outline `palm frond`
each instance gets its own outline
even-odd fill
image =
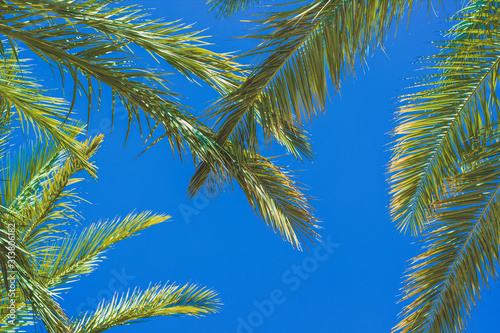
[[[66,103],[61,99],[45,95],[46,91],[42,89],[29,75],[28,67],[13,55],[13,49],[9,53],[5,52],[5,56],[0,62],[0,99],[3,104],[2,110],[6,113],[6,117],[11,119],[15,113],[24,130],[28,131],[31,127],[37,135],[41,133],[47,138],[53,138],[82,162],[85,163],[85,159],[80,153],[82,146],[74,137],[81,129],[79,125],[75,125],[71,120],[68,120],[68,111]]]
[[[441,53],[426,59],[430,67],[440,72],[426,77],[419,86],[423,87],[423,91],[404,96],[402,100],[406,103],[398,112],[398,125],[394,131],[393,154],[389,167],[392,199],[390,206],[393,220],[398,222],[397,227],[405,232],[410,226],[412,234],[418,234],[425,226],[427,217],[433,213],[431,203],[442,198],[442,186],[443,180],[453,174],[454,169],[474,126],[488,127],[499,119],[493,108],[482,108],[490,101],[498,103],[496,88],[499,78],[500,56],[500,1],[472,1],[470,5],[462,11],[454,18],[460,22],[449,32],[452,37],[449,42],[440,44]]]
[[[191,284],[180,286],[173,284],[165,284],[164,286],[158,285],[150,287],[144,291],[137,289],[120,297],[116,293],[109,303],[101,302],[94,313],[86,314],[72,322],[72,332],[79,333],[98,333],[119,325],[125,325],[143,320],[155,316],[178,316],[182,315],[200,317],[209,314],[218,312],[221,304],[217,293],[211,290]]]
[[[445,198],[436,203],[436,210],[424,235],[425,245],[424,252],[412,260],[412,264],[406,276],[402,300],[413,300],[404,309],[402,313],[403,318],[392,331],[406,333],[442,333],[463,331],[473,309],[481,298],[481,292],[488,287],[490,277],[497,279],[497,269],[500,257],[500,144],[496,142],[478,151],[472,151],[470,155],[462,164],[463,171],[447,180],[444,191]]]
[[[262,39],[262,44],[248,55],[266,56],[264,60],[254,67],[243,83],[231,93],[225,95],[209,112],[209,116],[216,119],[217,129],[217,143],[222,146],[228,139],[252,151],[258,151],[255,138],[257,123],[261,125],[267,139],[273,138],[293,151],[293,142],[282,141],[276,134],[284,131],[285,126],[292,130],[297,127],[301,127],[313,117],[324,109],[327,93],[327,77],[329,73],[335,90],[340,90],[340,82],[343,77],[354,72],[355,66],[363,62],[370,48],[380,43],[394,16],[399,17],[404,2],[370,1],[316,0],[294,9],[268,14],[263,19],[252,21],[262,25],[262,29],[255,34],[247,37]]]
[[[24,146],[20,147],[17,154],[12,154],[8,153],[2,161],[2,177],[5,181],[2,183],[0,200],[2,205],[11,209],[16,210],[25,205],[33,203],[34,194],[38,192],[50,174],[62,166],[64,159],[64,153],[63,149],[56,141],[49,142],[41,141],[36,144],[31,142]]]
[[[134,215],[130,215],[121,220],[109,221],[93,224],[84,230],[79,234],[69,235],[48,247],[44,255],[40,257],[41,264],[37,269],[37,274],[42,277],[45,285],[50,288],[59,287],[65,287],[69,282],[73,281],[83,274],[91,273],[102,259],[105,251],[117,242],[128,238],[149,227],[165,221],[170,217],[163,215],[153,215],[147,212]],[[58,289],[54,289],[54,292],[58,292],[63,289]]]
[[[273,230],[285,240],[292,244],[293,248],[301,249],[301,245],[307,240],[313,243],[319,236],[315,231],[318,221],[314,216],[307,196],[302,193],[300,187],[291,177],[290,172],[273,164],[271,160],[254,153],[244,150],[229,142],[222,151],[226,154],[222,164],[201,164],[191,180],[191,185],[188,190],[189,194],[193,197],[203,187],[207,196],[214,196],[225,187],[232,184],[233,180],[237,181],[245,194],[252,208]]]
[[[16,11],[18,16],[38,17],[37,24],[44,26],[45,30],[38,27],[34,30],[41,31],[49,37],[51,32],[61,28],[72,37],[68,42],[72,43],[83,37],[88,44],[90,38],[101,45],[98,47],[107,52],[120,49],[127,45],[127,52],[132,52],[129,46],[134,44],[161,58],[181,73],[190,79],[197,77],[209,84],[216,89],[222,92],[230,90],[239,79],[238,73],[239,67],[236,63],[229,61],[229,55],[213,52],[203,47],[211,44],[205,40],[211,36],[202,36],[200,31],[189,31],[189,26],[182,25],[175,22],[164,22],[157,20],[146,19],[150,15],[148,11],[136,5],[117,5],[117,1],[108,0],[60,1],[34,0],[28,3],[20,0],[3,1],[9,6],[9,10]],[[96,49],[91,52],[86,52],[94,58],[103,54]],[[77,32],[83,28],[93,29],[92,34]],[[56,24],[60,20],[65,20],[61,25]],[[66,51],[72,49],[71,45],[66,47]],[[25,31],[29,26],[21,26]],[[77,41],[80,45],[84,45],[81,41]],[[59,36],[65,36],[59,31]]]
[[[27,205],[18,210],[18,214],[23,220],[27,221],[26,226],[20,234],[21,239],[32,252],[34,254],[39,254],[31,248],[38,248],[38,252],[42,250],[41,245],[57,237],[58,227],[67,224],[71,221],[76,219],[76,213],[73,208],[80,198],[75,195],[71,189],[67,189],[68,186],[82,180],[80,179],[71,177],[79,171],[88,170],[78,159],[68,156],[65,160],[63,165],[52,173],[41,186],[40,193],[34,193],[34,200],[31,205]],[[83,143],[84,147],[81,153],[86,159],[86,164],[90,165],[90,174],[95,174],[95,166],[89,160],[95,153],[103,139],[102,134],[92,139],[87,140]]]
[[[229,17],[238,12],[244,10],[253,5],[255,5],[261,2],[261,0],[208,0],[206,4],[211,5],[210,11],[217,10],[218,17]]]
[[[142,133],[144,120],[150,136],[158,126],[164,128],[166,133],[176,141],[176,146],[182,145],[175,129],[169,128],[170,119],[164,119],[172,113],[183,112],[188,108],[177,101],[178,95],[168,89],[165,74],[151,68],[145,68],[132,65],[136,60],[131,48],[136,45],[165,60],[188,78],[198,77],[222,92],[231,91],[240,79],[237,72],[241,71],[236,64],[228,60],[228,55],[214,53],[202,47],[208,43],[197,32],[188,32],[187,27],[171,22],[148,21],[143,18],[147,13],[135,6],[116,6],[115,1],[98,1],[92,0],[73,2],[36,0],[29,3],[22,1],[10,1],[0,6],[5,15],[9,15],[8,24],[0,26],[0,33],[15,41],[22,43],[50,64],[56,66],[63,77],[66,71],[74,81],[73,106],[78,91],[82,90],[89,100],[89,113],[91,112],[92,100],[95,96],[99,107],[102,83],[112,88],[113,100],[113,116],[116,98],[121,101],[129,116],[129,130],[132,121],[137,121]],[[146,120],[141,119],[141,109],[146,115]],[[164,109],[171,111],[165,114]]]

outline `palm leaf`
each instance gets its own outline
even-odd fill
[[[381,41],[394,15],[399,16],[402,9],[400,2],[366,1],[317,0],[294,9],[268,14],[263,19],[252,21],[262,25],[262,29],[257,33],[247,38],[261,38],[262,44],[248,55],[266,56],[264,60],[254,67],[244,82],[236,89],[222,98],[209,113],[210,117],[216,118],[217,129],[217,143],[223,145],[228,139],[253,151],[258,151],[255,138],[257,123],[262,126],[266,139],[272,137],[292,151],[292,142],[284,142],[275,133],[282,133],[286,125],[290,129],[301,127],[324,108],[327,92],[327,77],[329,73],[335,90],[339,90],[341,78],[353,72],[356,65],[364,61],[369,49]]]
[[[217,15],[220,17],[229,17],[239,11],[244,10],[251,6],[251,5],[255,5],[261,2],[261,0],[207,0],[207,4],[211,5],[210,11],[217,9]]]
[[[60,99],[44,95],[45,92],[29,75],[28,67],[13,56],[13,49],[9,53],[5,52],[4,57],[0,63],[0,99],[3,104],[2,110],[10,120],[13,118],[13,113],[17,114],[17,117],[25,131],[28,131],[30,127],[37,133],[43,134],[47,138],[53,138],[82,162],[85,163],[85,159],[80,153],[82,146],[74,137],[81,129],[70,120],[68,122],[68,110],[64,101]]]
[[[37,268],[37,274],[41,276],[46,286],[50,288],[66,286],[70,282],[74,281],[81,275],[90,273],[96,268],[98,263],[104,258],[103,253],[114,244],[119,241],[126,239],[151,226],[166,221],[170,216],[160,215],[155,215],[145,212],[135,215],[130,215],[122,220],[109,221],[93,224],[78,234],[68,236],[47,247],[45,255],[40,258],[41,265]],[[53,289],[56,293],[63,289]]]
[[[444,199],[436,203],[437,208],[423,238],[426,246],[423,253],[413,259],[405,280],[403,300],[412,299],[411,303],[405,307],[402,313],[403,318],[392,331],[410,333],[425,332],[442,333],[463,331],[473,309],[477,303],[483,290],[488,288],[490,276],[496,280],[500,254],[500,144],[496,143],[487,147],[486,152],[475,153],[463,166],[465,171],[447,180]]]
[[[173,22],[145,21],[146,12],[134,6],[116,7],[115,1],[96,1],[70,2],[38,0],[28,3],[21,1],[12,1],[0,6],[5,15],[9,15],[8,24],[0,26],[0,33],[25,45],[50,64],[57,66],[62,76],[66,70],[74,81],[73,102],[74,106],[77,90],[81,89],[89,99],[89,114],[91,109],[93,95],[97,93],[97,102],[100,103],[101,83],[111,87],[113,94],[113,100],[119,99],[127,110],[129,117],[129,126],[134,118],[142,129],[139,110],[144,111],[148,117],[147,128],[151,135],[155,123],[166,127],[161,116],[164,107],[174,112],[187,108],[175,100],[179,97],[167,88],[168,83],[163,74],[149,68],[145,68],[129,65],[136,60],[130,48],[135,44],[164,59],[184,75],[190,78],[198,77],[222,92],[231,91],[240,77],[235,73],[240,70],[236,64],[229,61],[227,55],[214,53],[203,48],[207,43],[199,34],[187,31],[187,28]]]
[[[425,226],[427,216],[432,214],[431,203],[440,199],[443,180],[450,175],[464,149],[463,145],[471,135],[471,128],[478,126],[488,127],[499,119],[493,108],[480,108],[490,101],[497,102],[496,86],[499,77],[500,55],[499,33],[500,27],[499,1],[474,1],[455,18],[460,22],[449,32],[453,38],[450,42],[440,44],[442,52],[438,55],[427,58],[430,68],[438,70],[439,74],[430,75],[419,85],[423,91],[402,97],[406,103],[398,113],[398,125],[393,133],[397,136],[393,143],[393,156],[389,167],[391,188],[391,211],[393,220],[398,222],[398,228],[404,231],[410,226],[412,234],[418,234]]]
[[[233,144],[227,143],[225,149],[219,150],[226,154],[222,164],[201,164],[191,180],[191,185],[188,190],[190,195],[194,196],[203,187],[207,196],[214,196],[229,184],[232,188],[233,179],[237,181],[245,194],[253,210],[260,215],[266,223],[270,227],[285,240],[292,244],[294,248],[301,249],[301,244],[305,244],[306,240],[312,242],[320,236],[315,232],[318,220],[312,215],[312,208],[307,197],[300,191],[302,190],[290,176],[290,172],[273,164],[272,160],[242,149]]]
[[[205,288],[190,284],[179,286],[172,284],[165,284],[164,286],[158,285],[150,287],[144,291],[137,289],[130,293],[128,292],[120,297],[116,293],[109,303],[101,302],[94,313],[87,313],[78,319],[75,319],[72,324],[72,331],[76,333],[98,333],[119,325],[125,325],[143,320],[150,317],[157,316],[177,316],[182,315],[200,317],[208,314],[217,312],[221,304],[215,292]]]

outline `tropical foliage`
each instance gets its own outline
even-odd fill
[[[432,73],[416,85],[418,92],[401,97],[403,104],[397,115],[398,125],[394,131],[393,156],[389,167],[392,199],[391,204],[392,217],[401,231],[409,229],[424,242],[424,252],[413,260],[405,279],[403,300],[413,300],[403,310],[401,321],[393,330],[403,332],[456,332],[464,329],[471,310],[479,298],[480,291],[487,287],[489,277],[495,277],[500,251],[498,208],[499,167],[498,163],[499,111],[497,88],[500,59],[500,14],[498,1],[473,1],[452,17],[456,24],[447,34],[447,40],[439,43],[441,53],[424,59]],[[247,55],[259,55],[264,59],[251,69],[245,80],[236,90],[222,97],[208,115],[216,119],[218,144],[229,139],[257,152],[256,127],[261,126],[267,140],[273,139],[285,146],[298,158],[312,156],[309,149],[296,140],[283,140],[279,135],[290,130],[302,135],[303,124],[323,109],[327,93],[326,75],[330,76],[334,90],[340,89],[342,79],[365,61],[369,50],[381,45],[393,20],[398,21],[407,8],[409,13],[414,1],[351,1],[318,0],[299,2],[288,9],[265,14],[255,21],[261,28],[249,37],[262,40],[260,45]],[[221,17],[226,17],[261,1],[229,0],[211,0],[212,7]]]
[[[404,308],[402,320],[395,329],[401,332],[456,332],[464,329],[473,307],[480,298],[480,294],[488,285],[489,278],[496,278],[500,254],[499,195],[498,190],[500,186],[498,151],[500,129],[498,125],[500,106],[497,94],[500,62],[500,1],[473,1],[454,16],[456,24],[448,33],[448,41],[439,43],[441,53],[423,60],[438,73],[424,78],[419,92],[403,97],[404,103],[398,115],[399,124],[395,130],[394,155],[390,166],[393,197],[391,208],[399,227],[404,230],[409,226],[413,233],[423,233],[422,239],[425,243],[424,252],[413,260],[406,277],[403,300],[412,299],[411,303]]]
[[[72,186],[83,179],[74,176],[79,171],[88,170],[90,174],[95,174],[95,166],[89,160],[97,150],[102,140],[102,135],[81,143],[80,156],[86,158],[85,162],[65,150],[55,141],[48,143],[43,141],[26,145],[14,154],[2,149],[1,164],[3,181],[0,188],[1,206],[0,251],[2,267],[2,283],[0,289],[0,332],[17,332],[23,326],[33,325],[39,317],[49,332],[102,332],[115,326],[128,324],[154,316],[178,315],[201,316],[219,311],[220,303],[214,291],[191,284],[181,286],[176,284],[154,285],[143,291],[137,289],[122,295],[115,294],[112,300],[101,302],[95,311],[83,313],[75,318],[68,318],[57,302],[67,291],[70,283],[95,270],[104,258],[104,253],[116,243],[137,234],[142,230],[166,221],[170,216],[146,212],[129,215],[125,218],[91,224],[78,232],[73,225],[81,219],[75,208],[81,199]],[[0,131],[4,149],[11,129],[4,110]],[[72,140],[78,132],[68,133]]]
[[[55,0],[13,1],[1,0],[0,5],[4,18],[0,26],[0,34],[4,36],[0,50],[4,59],[5,87],[0,93],[9,110],[15,110],[24,123],[34,125],[36,130],[56,140],[84,163],[85,159],[80,153],[79,142],[67,135],[67,116],[72,112],[78,93],[88,98],[88,113],[100,108],[101,96],[106,86],[110,88],[113,102],[112,120],[118,100],[128,112],[128,129],[132,123],[137,123],[145,140],[153,144],[163,139],[168,140],[173,151],[181,156],[190,155],[199,167],[189,189],[190,195],[195,195],[204,185],[208,194],[215,195],[226,185],[238,182],[253,208],[271,228],[298,249],[307,238],[312,241],[319,236],[316,232],[317,224],[307,197],[285,168],[274,165],[272,158],[261,157],[255,149],[247,150],[237,142],[219,139],[211,128],[199,121],[179,99],[179,95],[172,91],[165,72],[136,65],[134,50],[138,48],[149,53],[156,61],[163,61],[191,81],[200,80],[224,95],[231,93],[242,83],[244,71],[226,54],[218,54],[207,49],[207,37],[177,22],[165,22],[147,19],[147,11],[135,5],[124,5],[122,1],[103,0],[64,1]],[[45,93],[30,76],[18,47],[25,47],[51,65],[63,80],[72,79],[66,85],[71,95],[71,103],[67,107],[61,100],[41,95]],[[296,145],[299,153],[310,156],[309,146],[305,134],[293,126],[286,125],[286,131],[275,129],[275,134],[282,141]],[[45,100],[38,106],[35,100]]]
[[[16,112],[21,123],[59,142],[67,159],[76,161],[94,177],[93,169],[85,154],[85,145],[75,139],[78,127],[65,120],[72,111],[77,93],[87,95],[90,114],[93,104],[99,108],[102,84],[112,88],[113,106],[118,98],[128,112],[128,126],[136,122],[150,144],[166,139],[181,158],[189,152],[197,166],[187,191],[192,197],[202,191],[213,196],[236,181],[244,192],[251,206],[273,230],[297,248],[317,238],[318,221],[314,216],[308,198],[287,170],[274,164],[274,159],[262,157],[258,134],[262,130],[266,146],[278,143],[299,160],[312,159],[314,155],[305,127],[315,115],[323,111],[329,91],[327,76],[331,80],[334,93],[339,91],[346,76],[351,75],[366,61],[370,51],[382,45],[391,27],[410,11],[414,2],[373,0],[362,1],[318,0],[299,1],[253,20],[259,28],[247,37],[262,41],[255,49],[236,57],[209,51],[204,37],[177,23],[145,20],[145,11],[134,6],[115,6],[111,0],[56,1],[36,0],[28,2],[2,0],[3,21],[0,32],[7,39],[3,40],[0,91],[6,115]],[[496,94],[500,61],[500,2],[471,0],[452,17],[456,24],[438,44],[440,53],[422,60],[432,72],[415,85],[417,92],[403,96],[394,132],[393,155],[389,166],[392,219],[403,233],[408,229],[424,243],[423,253],[414,258],[405,279],[403,301],[409,301],[394,332],[455,332],[463,330],[473,308],[491,277],[495,277],[499,258],[498,191],[500,184],[499,165],[499,102]],[[133,49],[138,46],[148,51],[156,59],[163,60],[190,80],[200,79],[222,95],[203,115],[210,127],[189,112],[187,106],[180,103],[162,73],[150,68],[135,67]],[[19,45],[26,47],[72,80],[72,103],[68,106],[60,99],[50,97],[29,77],[26,64],[20,56]],[[47,286],[37,279],[25,293],[29,305],[46,304],[36,314],[55,327],[72,322],[65,318],[57,304],[49,296]],[[123,312],[127,321],[127,311],[118,311],[123,304],[143,304],[141,299],[152,293],[135,293],[98,310],[101,319],[82,318],[78,327],[98,327],[107,313],[112,318]],[[220,17],[227,17],[261,2],[257,0],[208,0]],[[21,285],[37,274],[27,261],[19,263]],[[245,68],[236,63],[245,57],[261,59],[256,64]],[[156,288],[153,295],[169,289]],[[29,247],[19,249],[29,254]]]

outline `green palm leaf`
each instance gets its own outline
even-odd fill
[[[167,220],[170,216],[160,215],[153,215],[147,212],[128,216],[122,220],[108,221],[93,224],[84,230],[79,234],[69,235],[48,246],[44,255],[40,257],[41,264],[37,270],[37,274],[43,278],[44,284],[50,288],[65,286],[70,282],[75,281],[80,275],[91,273],[103,258],[104,251],[117,242],[128,238],[149,227]],[[62,289],[52,289],[57,293]]]
[[[268,14],[262,19],[253,21],[262,25],[262,29],[257,33],[247,38],[261,38],[262,44],[248,55],[262,55],[266,58],[252,70],[246,79],[237,89],[223,97],[210,112],[210,117],[216,118],[217,129],[217,143],[221,145],[228,139],[253,151],[258,151],[255,140],[257,124],[262,126],[267,141],[272,137],[293,151],[293,142],[282,141],[275,133],[282,133],[286,125],[291,130],[301,127],[324,108],[327,92],[327,77],[329,73],[335,89],[339,91],[341,78],[353,72],[356,65],[364,61],[370,47],[381,41],[394,15],[398,16],[401,9],[399,2],[372,1],[363,1],[317,0],[294,9]]]
[[[163,286],[157,285],[150,287],[144,291],[137,289],[130,293],[128,292],[120,297],[116,293],[109,303],[103,302],[99,304],[98,308],[95,312],[90,314],[86,313],[80,318],[73,321],[72,326],[72,331],[76,333],[98,333],[119,325],[125,325],[140,321],[146,318],[156,316],[176,316],[183,315],[199,317],[209,314],[218,312],[221,303],[214,291],[191,284],[187,284],[183,286],[179,286],[172,284],[166,284]]]
[[[394,328],[394,332],[431,332],[435,333],[456,332],[464,330],[472,309],[480,298],[481,291],[488,288],[490,278],[496,278],[500,255],[500,144],[496,143],[487,148],[486,152],[477,154],[465,164],[469,166],[466,171],[448,180],[445,193],[446,198],[436,203],[437,209],[425,233],[425,249],[423,253],[412,260],[412,264],[406,276],[402,300],[413,300],[403,310],[401,322]]]
[[[28,76],[29,73],[28,68],[22,61],[14,56],[15,51],[11,50],[10,52],[4,52],[4,57],[0,63],[0,100],[2,104],[2,112],[9,120],[9,124],[15,113],[24,130],[28,131],[30,128],[38,134],[43,134],[46,138],[50,138],[56,140],[82,162],[85,163],[85,159],[80,152],[82,146],[74,137],[81,129],[68,120],[68,109],[66,103],[61,99],[53,97],[47,96],[45,91],[34,80]]]
[[[242,149],[231,143],[227,143],[224,149],[219,150],[225,154],[221,164],[201,164],[192,179],[189,191],[192,197],[203,187],[207,196],[215,196],[222,189],[236,180],[245,194],[253,210],[261,216],[266,223],[270,227],[285,240],[291,243],[294,248],[300,249],[306,240],[312,242],[319,237],[315,230],[318,226],[318,220],[313,216],[312,209],[307,197],[285,168],[274,165],[272,160]]]
[[[405,131],[406,141],[402,139],[396,142],[396,153],[402,154],[394,157],[392,167],[396,165],[400,169],[391,178],[393,182],[399,182],[395,196],[404,196],[405,192],[418,187],[419,176],[427,181],[421,195],[423,216],[412,216],[423,230],[424,252],[413,259],[405,280],[403,300],[411,300],[402,313],[402,320],[392,331],[411,333],[432,333],[458,332],[464,330],[472,309],[480,298],[481,291],[486,288],[490,277],[496,278],[500,252],[499,221],[500,215],[500,161],[499,126],[500,104],[495,91],[499,78],[498,71],[500,60],[500,1],[474,1],[455,17],[459,22],[452,31],[453,40],[443,45],[445,52],[431,58],[437,68],[445,72],[435,76],[441,80],[437,84],[431,82],[429,90],[411,96],[413,103],[408,109],[404,108],[403,119],[397,130]],[[429,161],[433,163],[429,167],[429,175],[422,172]]]
[[[246,9],[252,5],[255,5],[261,2],[261,0],[208,0],[207,3],[212,6],[210,9],[211,11],[218,8],[217,12],[218,17],[229,17],[239,11]]]
[[[460,22],[450,32],[454,39],[447,43],[441,43],[442,53],[427,59],[431,68],[438,70],[442,73],[428,76],[420,86],[424,91],[402,97],[407,104],[401,108],[398,114],[398,125],[393,133],[397,136],[393,144],[394,153],[389,167],[391,188],[391,211],[393,219],[398,222],[398,228],[404,231],[410,226],[413,235],[419,233],[425,226],[427,216],[432,214],[431,203],[440,199],[443,180],[450,175],[464,149],[463,144],[469,139],[473,126],[489,127],[498,118],[493,109],[480,107],[491,101],[497,102],[496,86],[499,77],[500,55],[499,33],[500,21],[499,1],[473,1],[470,6],[457,17]]]

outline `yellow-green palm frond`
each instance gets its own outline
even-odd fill
[[[425,241],[424,252],[412,260],[412,264],[405,277],[403,300],[411,300],[410,304],[405,307],[401,315],[403,319],[392,331],[404,333],[447,333],[463,331],[473,309],[481,298],[481,291],[488,288],[490,278],[496,279],[498,274],[497,269],[500,258],[500,145],[498,138],[500,132],[497,125],[494,139],[489,135],[485,135],[487,145],[483,147],[477,147],[477,137],[471,138],[471,145],[476,145],[463,160],[458,174],[446,180],[443,199],[435,203],[436,208],[431,220],[422,237]]]
[[[294,9],[264,15],[262,19],[253,22],[263,25],[261,31],[245,38],[257,38],[262,40],[261,46],[247,54],[264,56],[264,60],[254,67],[243,83],[232,92],[223,96],[209,112],[210,117],[216,118],[217,132],[217,143],[221,145],[228,139],[253,151],[258,151],[255,128],[259,125],[263,128],[264,135],[269,142],[272,137],[293,152],[293,142],[282,141],[275,133],[282,133],[286,125],[291,130],[297,127],[301,127],[324,108],[327,95],[327,78],[329,74],[335,90],[340,90],[340,82],[343,77],[354,72],[355,66],[364,60],[369,50],[380,42],[394,16],[398,17],[402,9],[400,2],[368,1],[316,0]]]
[[[229,17],[238,12],[246,9],[252,5],[255,5],[261,2],[261,0],[207,0],[207,4],[211,5],[210,11],[217,10],[217,15],[220,17]]]
[[[402,97],[405,104],[398,112],[398,125],[394,131],[393,154],[389,167],[392,199],[390,206],[393,220],[398,222],[398,228],[405,232],[409,226],[413,234],[418,234],[425,226],[428,216],[432,214],[431,204],[442,197],[442,181],[451,175],[465,149],[464,146],[476,126],[488,128],[499,119],[496,107],[484,107],[489,103],[498,104],[497,91],[500,63],[500,1],[474,1],[454,18],[460,22],[450,31],[451,41],[440,43],[441,53],[427,59],[430,68],[440,71],[440,73],[427,76],[421,85],[422,91]]]
[[[219,150],[225,154],[221,164],[201,164],[191,180],[191,185],[188,191],[192,197],[204,187],[206,195],[214,196],[225,187],[233,184],[233,180],[236,180],[245,194],[252,208],[265,222],[277,234],[290,243],[294,248],[301,249],[306,240],[312,242],[320,236],[316,232],[318,220],[314,217],[312,208],[307,197],[300,191],[302,190],[292,178],[289,171],[273,164],[272,160],[242,149],[231,143],[227,143],[224,149]]]
[[[109,303],[104,302],[100,303],[97,310],[93,313],[87,313],[72,322],[72,332],[79,333],[99,333],[116,326],[121,325],[125,325],[141,321],[147,318],[157,316],[181,316],[179,315],[200,317],[209,314],[218,312],[221,304],[217,293],[209,289],[192,284],[187,284],[183,286],[179,286],[174,284],[165,284],[164,286],[158,285],[150,287],[144,291],[137,289],[120,296],[116,293]]]
[[[81,128],[68,118],[68,111],[67,104],[62,99],[51,97],[46,95],[46,90],[41,89],[39,84],[29,77],[28,67],[19,59],[13,55],[14,51],[10,50],[3,53],[4,57],[0,62],[0,100],[2,108],[2,112],[11,122],[15,115],[25,131],[33,130],[37,135],[41,134],[48,139],[53,139],[79,159],[81,162],[85,163],[85,158],[81,155],[80,151],[82,147],[80,142],[74,138],[76,134],[80,132]]]
[[[32,142],[19,148],[19,152],[15,154],[8,153],[2,161],[2,178],[6,181],[2,182],[0,203],[4,206],[15,210],[27,204],[33,204],[33,194],[39,190],[50,174],[62,166],[64,159],[64,153],[62,147],[54,141],[50,142],[39,142],[37,145]]]
[[[93,224],[78,234],[69,235],[46,247],[45,253],[38,258],[41,263],[37,269],[37,274],[42,277],[45,285],[58,293],[67,288],[68,283],[74,281],[81,275],[90,273],[96,268],[98,264],[104,257],[104,252],[117,242],[128,238],[151,226],[161,223],[169,219],[169,216],[152,214],[147,212],[137,214],[132,214],[120,220],[101,222]]]
[[[164,60],[188,78],[198,77],[223,93],[235,86],[233,80],[238,80],[239,65],[230,61],[228,55],[213,52],[203,47],[211,44],[205,40],[210,36],[202,36],[199,31],[189,31],[189,27],[174,22],[146,19],[149,15],[148,11],[136,5],[123,5],[121,1],[106,0],[60,1],[37,0],[28,2],[20,0],[3,0],[2,10],[14,17],[9,22],[9,27],[3,27],[3,33],[13,39],[21,41],[47,59],[51,59],[57,64],[61,64],[71,70],[68,66],[81,71],[85,76],[90,75],[95,77],[99,72],[93,73],[90,69],[94,66],[86,67],[79,63],[78,59],[91,63],[95,61],[96,68],[113,66],[102,56],[117,51],[132,52],[131,46],[136,45],[149,52],[153,57],[157,56]],[[51,51],[30,37],[36,38],[57,47]],[[87,50],[73,52],[82,47]],[[97,79],[105,82],[99,74]],[[134,67],[128,70],[135,71]],[[30,23],[25,23],[28,18]]]
[[[60,168],[54,171],[41,186],[40,194],[36,194],[34,201],[31,205],[28,205],[19,210],[19,215],[28,221],[27,226],[22,233],[22,240],[30,249],[53,239],[57,231],[56,226],[65,225],[72,221],[77,220],[77,214],[73,207],[81,200],[73,191],[67,187],[82,180],[83,179],[73,177],[76,173],[83,170],[88,171],[84,164],[72,156],[67,156]],[[90,174],[95,174],[96,170],[95,165],[89,161],[102,143],[103,135],[84,141],[84,149],[80,152],[87,160],[86,164],[90,165],[91,170]]]
[[[163,59],[184,75],[193,80],[199,78],[222,92],[233,90],[240,78],[238,73],[240,69],[237,64],[228,60],[228,55],[215,53],[204,48],[208,44],[200,34],[174,22],[149,21],[145,19],[146,11],[135,6],[117,6],[115,1],[52,1],[38,0],[27,3],[23,1],[3,1],[0,7],[5,15],[9,16],[8,22],[0,27],[0,33],[8,37],[10,41],[16,41],[25,45],[48,63],[58,68],[63,78],[67,72],[73,80],[74,86],[72,106],[74,105],[77,92],[82,91],[89,99],[89,114],[96,98],[99,109],[101,94],[101,85],[108,85],[112,91],[112,115],[117,100],[122,103],[129,115],[129,129],[132,122],[137,122],[142,132],[145,126],[149,135],[161,128],[179,150],[184,150],[182,136],[177,128],[171,127],[177,120],[170,118],[182,113],[182,120],[194,118],[186,111],[187,107],[178,102],[178,95],[169,89],[165,74],[153,69],[133,65],[137,61],[132,51],[136,45],[151,53],[154,57]],[[145,119],[141,115],[141,110],[146,115]],[[42,130],[46,124],[39,124]]]
[[[31,242],[53,236],[56,231],[52,227],[65,222],[59,221],[54,224],[46,223],[57,216],[50,215],[59,205],[67,208],[65,203],[57,202],[60,196],[64,194],[64,188],[68,183],[69,176],[63,174],[67,172],[72,173],[59,161],[62,148],[43,148],[35,151],[42,160],[37,162],[37,158],[29,155],[18,160],[32,164],[25,167],[10,166],[6,173],[13,182],[7,182],[13,187],[4,192],[8,194],[4,202],[10,205],[1,207],[0,244],[0,261],[5,290],[9,290],[7,286],[8,276],[14,274],[19,290],[17,294],[20,309],[28,307],[35,318],[41,318],[49,332],[66,332],[68,328],[67,317],[54,299],[55,294],[51,291],[36,271],[36,260],[39,250]],[[102,136],[82,143],[83,148],[80,154],[88,160],[97,148]],[[83,163],[77,158],[72,155],[65,162],[71,161],[79,170],[88,170],[85,165],[93,165],[87,161]],[[15,240],[15,260],[12,259],[12,236]],[[67,178],[66,182],[62,180],[56,181],[59,174]],[[42,191],[41,195],[29,191]],[[66,213],[57,217],[67,217]],[[8,188],[9,184],[3,187]]]
[[[17,293],[16,297],[20,297],[20,302],[29,303],[33,316],[42,320],[49,333],[54,333],[67,332],[69,328],[68,319],[57,302],[53,298],[53,293],[40,281],[40,277],[36,274],[32,265],[31,255],[22,242],[16,242],[12,245],[12,236],[9,230],[13,229],[7,221],[3,208],[0,212],[0,266],[2,274],[3,284],[3,288],[9,291],[8,282],[9,278],[14,278],[16,282],[16,289]],[[15,251],[15,256],[11,255],[12,251]]]

